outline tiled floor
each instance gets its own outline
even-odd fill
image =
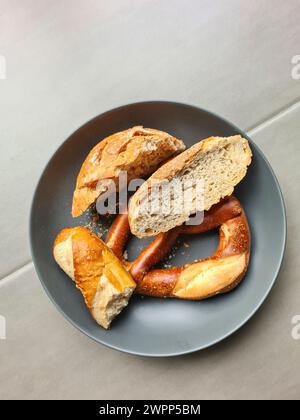
[[[300,54],[300,1],[259,0],[248,2],[241,0],[190,1],[174,0],[171,8],[168,2],[144,0],[110,2],[86,0],[68,1],[5,0],[0,12],[1,28],[5,36],[0,42],[0,54],[5,56],[7,64],[6,80],[0,80],[0,159],[1,163],[0,242],[0,314],[7,318],[7,339],[0,341],[0,398],[294,398],[300,397],[300,340],[292,339],[292,317],[300,312],[299,253],[300,232],[298,216],[300,190],[300,81],[292,78],[292,57]],[[167,99],[191,103],[217,112],[246,130],[266,154],[278,176],[286,202],[289,234],[285,261],[277,283],[266,303],[252,321],[233,337],[212,349],[186,357],[158,360],[134,357],[110,350],[91,341],[66,322],[49,301],[41,287],[31,262],[28,241],[28,213],[34,187],[47,160],[66,136],[85,121],[107,109],[125,103],[149,99]]]

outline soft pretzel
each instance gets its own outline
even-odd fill
[[[136,286],[131,276],[124,267],[124,266],[102,240],[97,236],[87,229],[82,227],[76,227],[72,228],[64,228],[57,236],[54,243],[53,250],[54,258],[59,265],[75,282],[77,287],[81,292],[84,298],[86,304],[97,323],[103,327],[108,328],[111,322],[121,311],[127,304]]]
[[[132,262],[125,261],[122,256],[130,231],[127,214],[122,214],[117,217],[112,225],[107,237],[106,243],[123,262],[137,284],[136,292],[145,295],[160,297],[174,297],[186,299],[199,300],[231,290],[240,282],[246,272],[248,266],[250,253],[250,234],[246,216],[239,202],[235,197],[232,196],[224,199],[205,213],[203,222],[198,225],[184,225],[173,229],[168,232],[159,234],[151,244]],[[220,226],[220,239],[218,248],[213,256],[179,267],[151,270],[149,269],[167,254],[180,234],[198,234],[213,229]]]
[[[140,126],[136,126],[127,130],[113,134],[103,140],[95,146],[90,152],[83,163],[77,178],[76,186],[73,197],[72,210],[73,217],[79,216],[93,204],[107,189],[106,179],[113,181],[117,191],[120,171],[127,171],[127,181],[138,178],[142,178],[151,174],[156,170],[161,163],[184,150],[185,146],[182,141],[162,131]],[[100,181],[104,181],[101,185]]]

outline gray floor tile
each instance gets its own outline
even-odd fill
[[[296,397],[300,386],[300,380],[298,367],[300,360],[299,348],[300,342],[292,340],[290,318],[297,308],[296,295],[300,293],[299,284],[295,286],[285,278],[288,273],[284,270],[279,282],[265,306],[242,331],[223,343],[212,349],[189,356],[170,359],[150,359],[131,356],[108,349],[88,339],[66,322],[49,301],[41,287],[33,268],[29,268],[19,276],[0,285],[0,313],[5,316],[7,325],[6,340],[0,340],[0,399],[57,399],[72,398],[95,399],[108,398],[113,399],[154,398],[178,399],[243,398],[287,398]],[[284,304],[288,299],[289,305]]]
[[[267,155],[281,183],[287,206],[289,236],[284,264],[276,284],[265,304],[250,322],[235,335],[211,349],[188,356],[171,359],[150,359],[131,356],[108,349],[89,340],[67,323],[48,300],[31,266],[0,284],[0,313],[7,318],[7,339],[0,341],[0,398],[116,398],[124,399],[143,398],[190,399],[231,398],[284,399],[299,398],[300,384],[300,341],[292,338],[292,318],[300,313],[299,297],[300,287],[298,276],[300,269],[298,256],[300,232],[298,220],[299,188],[299,151],[300,107],[253,134],[253,138]]]
[[[39,175],[47,160],[67,135],[87,120],[107,109],[129,102],[153,99],[166,99],[192,103],[212,110],[230,119],[243,128],[249,128],[300,97],[300,83],[291,78],[291,58],[298,53],[300,5],[298,0],[285,1],[275,0],[246,2],[242,0],[190,1],[174,0],[171,7],[168,2],[154,1],[130,1],[114,2],[82,0],[76,2],[51,0],[40,2],[29,0],[25,2],[3,0],[1,11],[1,28],[7,36],[0,43],[0,54],[7,58],[7,79],[0,81],[1,140],[0,149],[1,178],[0,229],[2,234],[0,241],[0,277],[20,266],[30,258],[28,242],[28,212],[33,190]]]

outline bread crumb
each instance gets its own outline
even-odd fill
[[[82,215],[80,224],[84,227],[90,230],[94,233],[100,238],[103,239],[106,235],[108,231],[111,224],[111,218],[106,216],[102,216],[97,213],[95,208],[92,206],[89,210]]]
[[[165,268],[169,268],[173,267],[169,264],[165,264],[167,263],[163,264],[163,267]]]

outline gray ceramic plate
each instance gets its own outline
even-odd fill
[[[85,305],[81,295],[72,282],[57,266],[52,255],[53,240],[60,229],[66,226],[85,225],[90,222],[90,214],[85,214],[81,218],[73,220],[70,214],[72,195],[78,171],[89,150],[100,140],[110,134],[139,124],[166,131],[184,140],[188,147],[203,138],[213,135],[227,136],[238,133],[247,137],[241,130],[216,115],[198,108],[178,103],[164,102],[145,102],[124,106],[107,112],[95,118],[79,129],[66,140],[49,162],[40,179],[33,200],[30,227],[33,260],[40,279],[51,300],[70,322],[80,330],[98,342],[122,351],[145,356],[172,356],[196,351],[212,345],[227,337],[241,327],[259,308],[269,293],[278,273],[283,257],[286,238],[286,224],[284,204],[278,183],[268,161],[252,141],[253,160],[246,178],[238,187],[235,192],[246,210],[252,234],[252,253],[250,267],[242,283],[233,292],[200,302],[134,297],[126,309],[113,324],[111,330],[105,331],[95,323]],[[190,244],[188,248],[180,247],[170,262],[174,265],[180,265],[213,254],[218,242],[217,231],[206,234],[180,239]],[[132,238],[128,246],[129,257],[135,257],[147,242]]]

